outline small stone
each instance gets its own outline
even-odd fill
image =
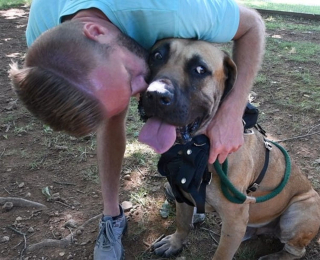
[[[69,219],[64,225],[64,227],[76,228],[78,224],[74,219]]]
[[[131,202],[129,201],[124,201],[121,205],[125,213],[126,212],[127,212],[131,210],[133,206]]]
[[[22,182],[17,186],[20,188],[24,187],[26,185],[24,184],[26,183]]]
[[[4,243],[9,241],[10,240],[9,236],[2,236],[4,237],[0,238],[0,243]]]
[[[5,203],[2,207],[3,210],[6,211],[10,211],[13,207],[13,203],[11,202],[5,202]]]
[[[18,216],[16,219],[16,221],[21,221],[22,219],[22,217]]]
[[[59,256],[64,256],[65,254],[65,252],[61,252],[60,251]]]
[[[30,227],[27,232],[30,233],[34,233],[34,228],[32,227]]]
[[[55,201],[60,200],[61,200],[60,194],[58,193],[54,193],[53,195],[52,193],[51,199]]]
[[[81,235],[82,233],[83,232],[79,229],[76,230],[76,235]]]
[[[26,193],[25,197],[31,197],[31,193],[29,192],[27,193]]]
[[[73,256],[72,255],[68,255],[67,259],[70,260],[68,259],[73,259]]]

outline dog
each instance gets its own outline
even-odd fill
[[[266,150],[264,136],[253,127],[248,134],[244,133],[245,141],[241,148],[228,156],[228,177],[233,186],[247,196],[247,200],[243,203],[235,203],[228,200],[221,189],[221,181],[213,165],[208,165],[208,169],[212,174],[212,182],[206,186],[205,212],[216,211],[222,219],[221,236],[218,246],[213,257],[214,260],[232,260],[242,241],[260,234],[271,233],[277,236],[284,245],[282,251],[258,258],[261,260],[292,259],[300,259],[305,253],[306,247],[317,234],[320,226],[320,197],[306,177],[293,162],[290,176],[287,183],[281,192],[275,197],[260,203],[255,203],[256,198],[267,195],[279,185],[283,179],[286,169],[286,162],[284,154],[277,146],[273,145],[270,152],[268,168],[257,190],[253,192],[246,193],[247,189],[258,177],[260,172],[264,165]],[[161,153],[165,151],[177,141],[181,143],[188,142],[192,137],[202,134],[219,107],[224,98],[232,89],[237,73],[236,65],[227,54],[208,42],[185,39],[164,39],[155,44],[151,51],[149,62],[151,72],[149,88],[141,95],[142,116],[149,119],[141,131],[139,140],[153,147],[155,151]],[[176,203],[176,220],[177,228],[175,233],[154,244],[154,252],[163,257],[167,257],[178,254],[182,249],[191,226],[194,207],[184,203]],[[191,195],[181,190],[185,197],[195,205],[195,201]]]

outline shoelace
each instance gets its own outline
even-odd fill
[[[98,234],[103,236],[103,246],[104,248],[108,248],[115,243],[116,238],[115,237],[113,230],[113,222],[112,220],[108,220],[106,221],[101,223],[102,227],[101,226],[100,234]]]

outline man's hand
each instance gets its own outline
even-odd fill
[[[232,115],[227,109],[221,106],[214,118],[208,126],[205,134],[209,137],[210,141],[210,146],[209,163],[212,164],[218,159],[220,164],[224,162],[229,154],[238,150],[244,142],[242,116]]]

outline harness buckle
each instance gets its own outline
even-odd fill
[[[265,144],[265,148],[269,150],[270,152],[272,149],[272,144],[270,142],[266,141],[264,142]]]
[[[259,187],[259,184],[257,183],[253,183],[249,188],[248,186],[247,193],[251,192],[255,192]]]
[[[253,135],[254,133],[253,129],[249,128],[251,129],[244,129],[244,135]]]

